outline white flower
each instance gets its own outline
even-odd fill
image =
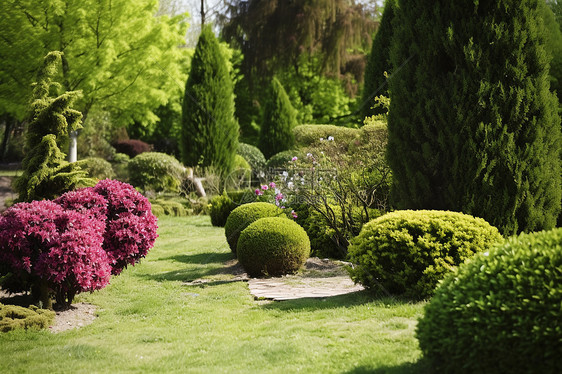
[[[288,176],[288,172],[287,171],[283,171],[282,175],[285,177],[287,177]]]
[[[333,141],[334,139],[334,137],[332,136],[328,136],[327,140],[329,141]]]
[[[323,141],[325,139],[321,137],[320,140],[321,141]]]
[[[287,186],[289,189],[293,189],[294,185],[293,182],[289,182],[288,181]]]

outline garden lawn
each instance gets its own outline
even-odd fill
[[[201,373],[290,373],[298,371],[312,373],[399,373],[424,372],[423,363],[417,361],[420,354],[414,334],[416,321],[422,314],[423,303],[413,304],[390,299],[375,299],[365,291],[331,298],[274,302],[253,300],[245,282],[229,282],[230,275],[221,273],[225,262],[233,258],[224,237],[224,229],[211,226],[209,216],[161,218],[157,244],[141,263],[127,269],[102,291],[78,296],[77,302],[88,302],[98,306],[98,317],[92,325],[54,335],[50,331],[31,332],[21,331],[0,334],[0,373],[51,372],[56,373],[162,372]],[[212,282],[194,286],[183,283],[203,277],[212,278]]]

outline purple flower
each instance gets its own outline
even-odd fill
[[[292,159],[293,163],[295,161],[297,161],[298,157],[294,156]]]
[[[269,187],[273,189],[276,188],[276,184],[274,182],[270,182],[269,185]]]
[[[256,195],[259,196],[263,195],[263,193],[260,189],[256,189],[255,192]]]
[[[264,191],[268,190],[268,186],[267,185],[263,185],[262,184],[261,189]]]
[[[297,213],[293,210],[292,209],[291,214],[294,219],[298,218],[298,217]]]
[[[276,201],[279,201],[283,199],[283,194],[279,193],[275,196]]]

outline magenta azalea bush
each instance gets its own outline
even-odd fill
[[[102,289],[109,283],[110,276],[120,274],[127,265],[133,265],[146,255],[157,237],[156,217],[151,213],[150,202],[130,185],[112,180],[99,181],[96,186],[66,193],[54,201],[43,200],[17,204],[6,210],[0,218],[0,278],[3,288],[13,292],[31,289],[33,294],[44,302],[49,302],[51,293],[55,294],[57,302],[62,306],[69,306],[77,293]]]
[[[119,181],[106,179],[99,182],[92,190],[105,198],[107,202],[106,231],[105,229],[103,247],[109,257],[114,275],[119,275],[128,264],[133,265],[146,255],[153,246],[156,238],[157,220],[151,211],[151,206],[148,200],[130,185]]]

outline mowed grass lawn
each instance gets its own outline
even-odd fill
[[[98,318],[89,326],[53,335],[49,331],[29,332],[22,331],[0,334],[0,373],[108,373],[113,372],[168,373],[291,373],[296,372],[319,373],[397,373],[426,372],[419,360],[420,352],[414,334],[416,321],[421,316],[423,305],[388,299],[377,299],[365,292],[330,298],[279,302],[257,301],[252,298],[245,282],[228,282],[230,275],[222,273],[224,262],[233,258],[224,238],[224,229],[211,226],[209,217],[160,218],[157,244],[141,263],[127,269],[102,291],[78,296],[77,302],[88,302],[98,306]],[[193,286],[184,283],[201,277],[212,278],[209,283]]]

